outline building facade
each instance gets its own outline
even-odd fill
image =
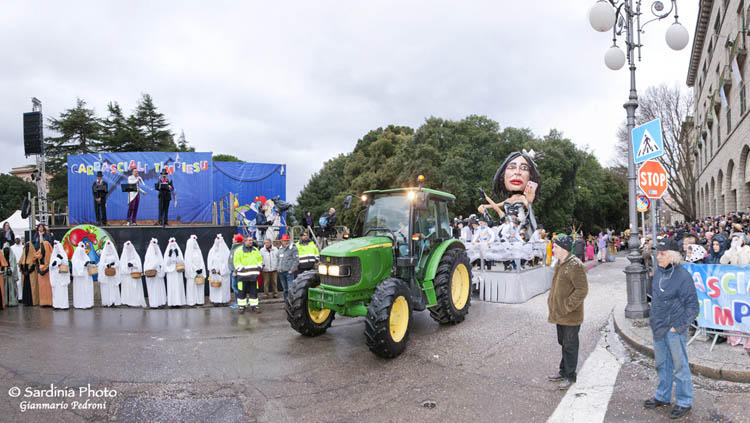
[[[696,140],[694,152],[695,161],[697,212],[700,217],[721,215],[731,211],[743,210],[750,205],[750,129],[747,98],[750,72],[747,50],[750,36],[750,0],[700,0],[698,15],[686,84],[694,90],[694,136]]]

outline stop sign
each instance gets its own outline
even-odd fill
[[[649,198],[661,198],[667,190],[668,186],[668,179],[666,171],[660,162],[657,161],[647,160],[640,168],[638,172],[638,182],[641,189]]]

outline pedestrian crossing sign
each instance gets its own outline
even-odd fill
[[[632,138],[634,158],[634,163],[636,164],[661,156],[664,152],[661,125],[660,119],[655,119],[645,124],[637,127],[632,130]]]

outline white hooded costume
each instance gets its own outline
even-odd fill
[[[205,301],[206,268],[196,235],[191,235],[186,244],[185,253],[185,266],[186,288],[186,304],[192,306],[197,304],[204,305]],[[205,281],[201,284],[195,284],[195,277],[203,277]]]
[[[100,285],[101,297],[102,306],[117,306],[121,305],[120,287],[119,262],[118,254],[114,245],[110,240],[107,240],[101,254],[98,264],[98,281]],[[116,272],[114,276],[107,276],[105,272],[107,268],[114,268]]]
[[[146,281],[148,294],[149,304],[151,308],[156,308],[166,304],[166,291],[164,281],[165,272],[164,271],[164,262],[162,254],[156,239],[152,238],[149,244],[144,260],[144,274],[150,270],[156,270],[156,276],[152,277],[146,276]]]
[[[66,253],[58,241],[54,241],[54,244],[50,262],[50,282],[52,290],[52,304],[55,309],[69,309],[69,300],[68,287],[70,283],[70,277],[71,277],[69,261]],[[68,270],[60,273],[60,265],[68,266]]]
[[[228,266],[228,262],[230,251],[224,240],[222,235],[218,234],[211,249],[208,251],[208,268],[209,280],[212,282],[218,282],[222,285],[219,287],[209,287],[210,293],[210,301],[214,304],[223,304],[228,303],[231,299],[231,272]]]
[[[164,253],[164,270],[167,280],[167,305],[171,307],[174,306],[184,306],[186,303],[185,286],[183,273],[177,271],[177,265],[181,263],[184,264],[184,258],[181,250],[173,237],[169,241]]]
[[[94,304],[94,286],[92,276],[88,274],[87,265],[90,260],[86,253],[86,246],[81,242],[75,250],[72,261],[73,289],[74,308],[91,308]]]
[[[134,247],[130,241],[125,241],[120,259],[120,266],[119,273],[121,288],[121,298],[123,304],[133,307],[146,307],[146,303],[141,278],[134,278],[130,275],[133,272],[143,273],[143,268],[141,260]]]

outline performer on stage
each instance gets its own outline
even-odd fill
[[[155,187],[159,193],[159,225],[168,225],[168,210],[173,190],[174,190],[173,183],[167,176],[167,172],[166,168],[162,168],[159,180],[155,185]]]
[[[121,252],[119,273],[121,288],[121,300],[123,304],[133,307],[146,307],[146,303],[143,290],[141,275],[143,268],[141,260],[134,247],[130,241],[126,241]]]
[[[108,183],[102,180],[103,175],[102,171],[97,171],[97,180],[92,185],[92,192],[94,199],[96,222],[97,226],[107,226],[106,202],[108,191]]]
[[[164,280],[164,261],[163,256],[156,239],[152,237],[144,259],[144,271],[146,278],[149,306],[152,308],[160,307],[166,304],[166,290]]]
[[[128,193],[128,210],[126,220],[126,225],[136,225],[136,219],[139,205],[140,195],[141,193],[145,195],[146,191],[141,188],[141,184],[145,186],[144,180],[138,175],[138,170],[134,168],[131,174],[128,178],[128,184],[134,184],[136,189],[136,190]]]
[[[66,253],[61,245],[58,241],[54,241],[54,246],[52,252],[52,257],[50,265],[50,280],[52,291],[52,304],[55,309],[69,309],[69,303],[68,285],[70,284],[70,268]]]

